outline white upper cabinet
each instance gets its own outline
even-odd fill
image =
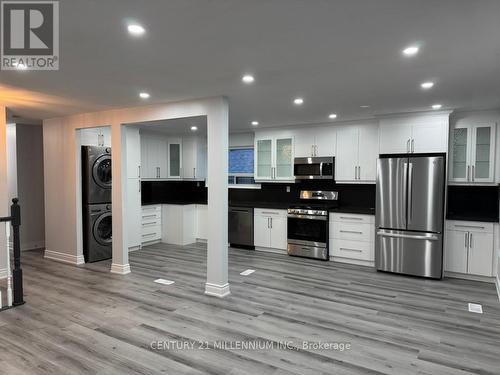
[[[450,182],[463,183],[491,183],[495,181],[494,171],[495,169],[494,161],[495,157],[496,127],[496,123],[487,123],[479,124],[464,124],[456,125],[451,129],[450,156]]]
[[[432,115],[428,114],[426,115],[417,115],[410,117],[396,117],[384,118],[380,120],[379,154],[422,153],[443,153],[447,152],[448,146],[448,135],[449,123],[448,114],[440,114]]]
[[[206,139],[197,137],[185,137],[182,141],[182,179],[192,179],[194,180],[206,178],[207,162],[207,154]]]
[[[167,143],[166,139],[159,136],[145,133],[141,133],[141,137],[140,141],[141,147],[141,178],[148,179],[157,179],[166,177],[167,165]]]
[[[376,162],[378,155],[378,127],[374,125],[372,126],[351,126],[339,129],[337,132],[337,151],[335,159],[335,179],[338,183],[367,182],[374,182],[376,178]]]
[[[287,181],[294,180],[293,170],[294,152],[294,140],[292,136],[278,135],[274,136],[266,135],[260,135],[256,134],[255,141],[255,151],[254,174],[256,180],[273,181]]]
[[[168,174],[168,178],[181,178],[182,164],[182,138],[169,138],[168,141]],[[163,179],[163,174],[161,176]]]
[[[326,127],[312,127],[308,129],[300,129],[295,132],[295,157],[328,157],[335,156],[336,148],[336,129],[332,126],[328,126]]]

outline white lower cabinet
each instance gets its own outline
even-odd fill
[[[446,240],[444,269],[448,272],[490,277],[494,275],[493,262],[494,264],[494,234],[493,223],[472,222],[464,221],[446,221]]]
[[[349,214],[343,213],[334,213],[330,215],[329,231],[330,233],[329,245],[330,249],[330,260],[342,262],[369,265],[373,265],[374,259],[374,238],[375,234],[374,215]]]
[[[182,205],[166,204],[161,206],[162,208],[162,229],[161,240],[165,243],[179,245],[188,245],[196,242],[196,205],[194,204]]]
[[[256,208],[254,210],[254,245],[257,247],[278,249],[283,250],[287,249],[287,210],[264,209]]]
[[[162,237],[162,212],[161,205],[149,205],[145,206],[142,206],[141,223],[141,244],[147,244],[160,241]]]

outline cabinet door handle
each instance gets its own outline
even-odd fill
[[[351,251],[358,252],[362,252],[362,250],[358,249],[345,248],[341,247],[340,250]]]
[[[363,220],[363,218],[353,217],[349,217],[341,216],[340,219],[353,220]]]
[[[193,178],[196,178],[196,169],[194,166],[193,171]]]
[[[269,230],[270,226],[270,219],[268,216],[267,221],[267,227]]]
[[[138,169],[138,178],[142,177],[141,176],[141,167],[139,164]]]
[[[465,232],[464,234],[465,244],[465,248],[468,248],[468,232]]]
[[[358,166],[358,180],[362,179],[360,177],[360,168],[362,167]]]
[[[139,186],[138,189],[139,187],[138,191],[141,192],[141,182],[139,179],[138,184]]]
[[[472,249],[473,247],[473,243],[472,238],[473,240],[472,233],[469,232],[469,248]]]
[[[344,230],[340,230],[341,233],[349,233],[358,234],[362,234],[363,232],[358,231]]]
[[[414,139],[412,139],[411,142],[411,153],[414,153]]]
[[[467,181],[471,180],[470,179],[470,166],[467,166]]]
[[[410,151],[410,139],[408,139],[407,142],[407,153],[411,152]]]
[[[272,218],[270,218],[270,226],[271,230],[273,226],[272,223]]]
[[[475,167],[476,166],[472,165],[471,170],[471,178],[474,183],[475,180]]]

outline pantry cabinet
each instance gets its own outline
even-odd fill
[[[287,249],[287,215],[286,210],[264,209],[254,208],[254,244],[256,247],[277,249],[283,250]]]
[[[335,156],[336,150],[336,129],[332,126],[327,127],[318,127],[298,130],[295,135],[295,157],[328,157]]]
[[[450,141],[450,176],[449,180],[453,183],[469,183],[473,184],[484,183],[491,183],[495,181],[494,171],[495,167],[496,123],[484,123],[482,124],[466,124],[455,125],[451,130]]]
[[[269,181],[289,181],[294,180],[293,170],[294,152],[294,138],[290,136],[278,137],[256,137],[255,140],[255,151],[254,174],[256,180]]]
[[[358,182],[369,183],[374,183],[376,179],[376,161],[378,157],[378,126],[351,126],[337,130],[337,152],[335,160],[335,180],[339,183],[354,183]]]
[[[426,115],[410,117],[397,117],[384,118],[380,120],[379,149],[380,154],[424,153],[443,153],[447,152],[448,146],[448,135],[449,123],[448,114],[440,115]]]
[[[489,223],[458,221],[447,221],[445,255],[445,271],[450,272],[483,276],[493,277],[493,224]]]

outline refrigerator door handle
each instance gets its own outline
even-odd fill
[[[412,203],[413,187],[413,163],[409,163],[409,170],[408,175],[409,173],[408,180],[408,221],[407,219],[408,224],[410,224],[412,220],[412,215],[413,207]]]
[[[424,240],[436,241],[438,240],[438,236],[434,235],[411,235],[407,234],[389,233],[383,231],[379,231],[378,230],[377,235],[384,237],[401,238],[411,239]]]
[[[402,206],[404,206],[404,209],[407,210],[408,194],[408,163],[404,163],[403,174],[403,183],[404,181],[403,189],[404,195],[403,199]],[[407,212],[405,212],[404,219],[404,225],[406,228],[407,224]]]

